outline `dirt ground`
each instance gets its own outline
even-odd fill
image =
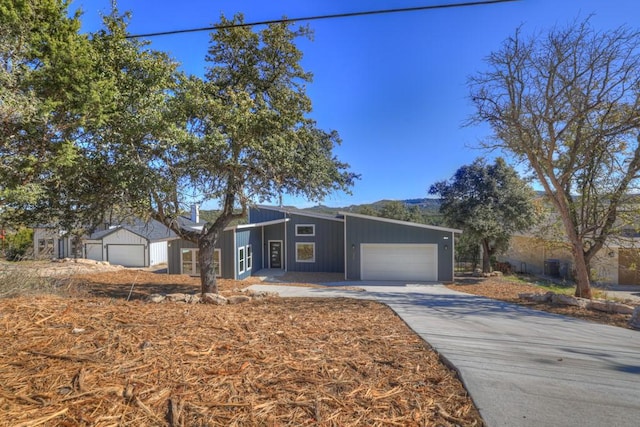
[[[62,295],[17,296],[0,299],[0,426],[253,426],[308,425],[331,426],[482,426],[478,412],[454,372],[443,365],[438,356],[387,307],[374,302],[342,299],[289,299],[270,297],[235,305],[217,305],[145,302],[146,295],[153,293],[198,293],[199,286],[196,278],[98,266],[73,271],[73,279],[61,282]],[[220,280],[221,294],[234,295],[252,281]],[[60,266],[49,266],[58,281]],[[319,286],[314,279],[297,286]],[[29,271],[41,270],[32,264]]]

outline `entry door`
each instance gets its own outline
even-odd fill
[[[270,264],[270,268],[273,268],[277,269],[282,268],[282,241],[270,241],[269,244]]]

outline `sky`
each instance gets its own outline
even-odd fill
[[[307,23],[314,32],[313,41],[299,39],[297,43],[304,55],[301,65],[315,76],[306,91],[313,104],[312,117],[323,130],[338,130],[343,143],[333,151],[339,159],[350,164],[351,171],[361,175],[350,195],[340,192],[327,197],[321,204],[337,207],[368,203],[384,199],[398,200],[428,197],[428,188],[434,183],[451,178],[457,169],[481,156],[490,159],[503,153],[489,153],[479,149],[479,142],[490,137],[490,128],[481,125],[463,126],[474,110],[469,100],[468,77],[486,69],[485,59],[520,27],[525,34],[543,32],[555,26],[563,26],[592,15],[591,22],[596,29],[607,30],[624,25],[638,29],[637,19],[640,15],[640,0],[521,0],[506,3],[311,21]],[[242,12],[247,22],[377,10],[460,3],[454,0],[352,0],[345,2],[326,0],[119,0],[118,9],[132,12],[129,31],[134,34],[207,27],[215,24],[223,13],[227,18]],[[205,57],[209,44],[209,32],[201,32],[149,38],[152,48],[167,52],[180,63],[185,72],[200,76],[205,72]],[[111,0],[73,0],[70,7],[82,9],[83,31],[95,31],[101,27],[101,15],[110,13]],[[303,208],[317,204],[306,200],[284,196],[284,204]]]

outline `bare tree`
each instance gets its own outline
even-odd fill
[[[520,29],[485,60],[490,68],[472,77],[469,82],[471,98],[476,110],[469,123],[487,123],[492,127],[494,139],[484,144],[486,148],[503,149],[528,165],[548,196],[560,217],[573,254],[576,279],[576,295],[591,298],[590,281],[590,262],[619,225],[619,211],[634,188],[640,169],[640,148],[638,142],[640,123],[640,57],[638,53],[640,34],[625,27],[603,32],[594,30],[587,19],[562,28],[554,28],[547,33],[524,37]]]

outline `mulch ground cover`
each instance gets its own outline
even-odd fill
[[[609,313],[572,306],[562,306],[541,302],[533,302],[520,299],[517,294],[524,293],[537,293],[544,294],[547,290],[531,284],[516,282],[507,276],[505,277],[473,278],[458,278],[457,282],[448,286],[450,289],[458,291],[523,305],[538,310],[560,314],[600,323],[626,328],[630,328],[629,323],[631,315],[623,314]]]
[[[148,293],[198,292],[198,279],[124,270],[75,277],[68,287],[75,298],[46,295],[0,299],[0,426],[255,426],[315,425],[326,426],[465,426],[482,425],[482,420],[455,373],[443,365],[438,356],[386,306],[370,301],[339,299],[287,299],[271,297],[236,305],[221,306],[173,303],[154,304],[143,301]],[[222,293],[233,294],[247,282],[219,281]]]

